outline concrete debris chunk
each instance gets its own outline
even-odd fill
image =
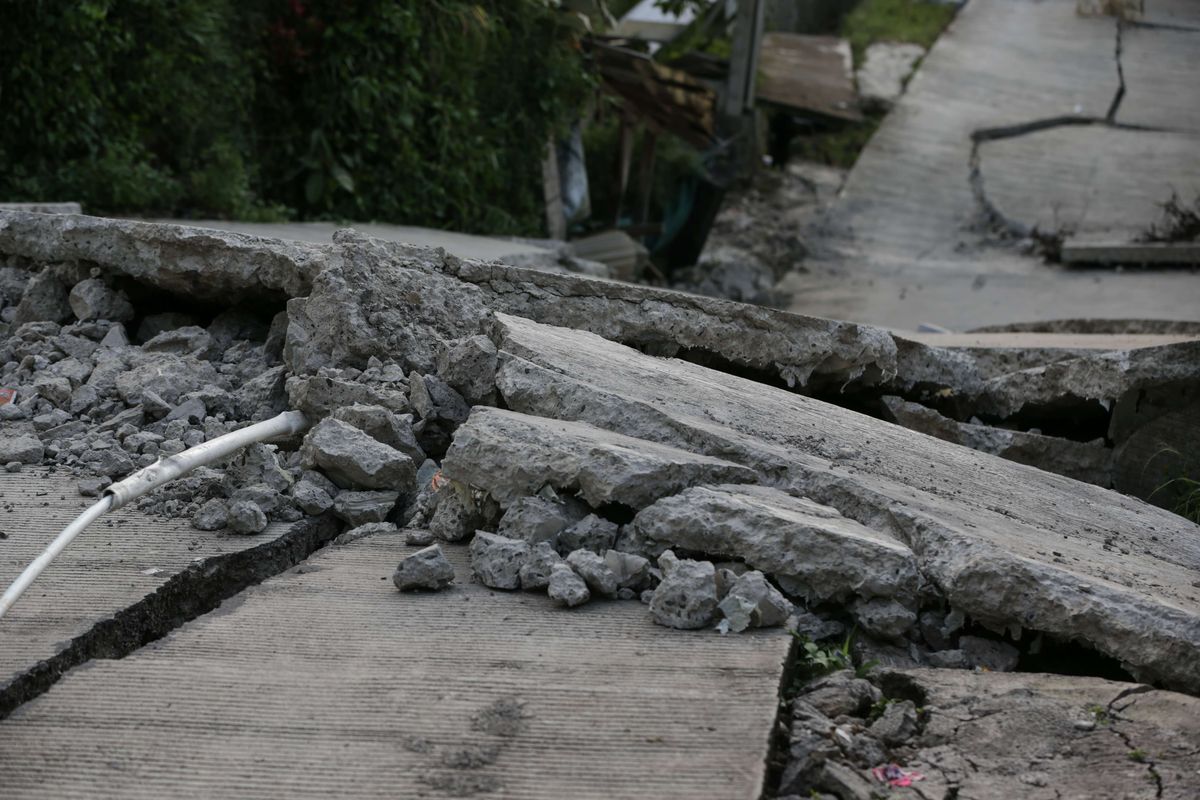
[[[580,549],[570,553],[566,558],[566,562],[586,583],[591,593],[605,597],[614,597],[619,587],[619,582],[617,577],[608,565],[605,559],[591,550]]]
[[[399,494],[394,491],[342,491],[334,498],[333,507],[335,514],[352,526],[383,522],[389,515],[399,499]]]
[[[306,436],[300,452],[302,466],[321,468],[335,483],[344,488],[391,489],[408,494],[415,485],[416,467],[408,456],[344,422],[328,418],[318,423]]]
[[[699,483],[752,482],[758,480],[754,471],[729,462],[606,431],[590,425],[531,416],[494,408],[476,407],[467,422],[457,430],[443,466],[447,476],[486,489],[502,504],[533,494],[546,484],[558,487],[578,487],[579,495],[595,508],[611,501],[641,509],[660,497]]]
[[[14,461],[24,464],[40,464],[44,456],[44,444],[36,437],[28,434],[10,435],[0,436],[0,463],[6,464]]]
[[[560,562],[552,566],[548,582],[548,596],[558,604],[569,607],[574,607],[587,602],[590,598],[590,593],[586,583],[569,565]]]
[[[242,534],[254,534],[262,532],[267,527],[268,521],[267,515],[263,511],[256,503],[247,500],[243,500],[231,504],[228,512],[227,525],[232,531]]]
[[[870,711],[872,706],[880,701],[883,695],[879,689],[870,682],[856,677],[854,671],[848,669],[837,671],[815,679],[806,684],[803,690],[803,700],[831,719],[844,715],[857,716],[866,716]]]
[[[115,386],[118,393],[127,404],[133,405],[140,402],[144,393],[152,392],[168,404],[175,405],[182,395],[201,389],[204,385],[219,383],[220,378],[210,363],[186,356],[169,353],[151,353],[144,356],[137,365],[115,376]]]
[[[450,484],[437,491],[437,503],[430,522],[430,529],[435,537],[443,541],[460,541],[484,526],[485,522],[481,510],[469,495],[467,488]]]
[[[162,331],[144,343],[142,347],[144,352],[160,352],[184,355],[204,356],[213,345],[213,338],[204,328],[197,326],[185,326]]]
[[[415,372],[409,375],[410,393],[410,403],[418,415],[424,420],[444,420],[456,426],[465,421],[470,413],[470,407],[461,395],[440,378],[434,374],[422,375]]]
[[[562,548],[558,546],[558,537],[562,531],[584,518],[587,513],[586,507],[570,498],[559,501],[536,497],[522,497],[508,507],[501,518],[497,530],[503,535],[524,540],[532,544],[544,541],[550,542],[562,553]]]
[[[616,577],[621,589],[628,589],[636,593],[650,586],[652,580],[651,575],[650,561],[638,555],[609,549],[604,555],[605,562]]]
[[[134,309],[124,292],[112,289],[98,278],[90,278],[76,283],[69,293],[68,301],[76,318],[83,321],[97,319],[113,321],[128,321],[134,317]]]
[[[449,341],[437,357],[437,375],[459,393],[469,405],[493,405],[496,396],[495,377],[498,362],[496,345],[486,335],[477,335]]]
[[[393,574],[393,582],[399,591],[408,591],[420,589],[440,590],[453,582],[455,575],[454,568],[437,544],[433,544],[403,558]]]
[[[887,639],[899,639],[917,622],[917,616],[915,612],[895,601],[887,598],[873,598],[857,601],[852,607],[852,612],[859,625],[869,633]]]
[[[382,406],[395,413],[404,413],[410,410],[407,396],[404,392],[391,388],[346,380],[329,374],[304,377],[293,376],[286,379],[285,387],[290,405],[315,419],[319,419],[328,416],[338,409],[354,405]]]
[[[411,414],[398,414],[382,406],[361,404],[356,403],[338,408],[333,413],[333,418],[343,421],[367,433],[375,439],[408,455],[416,465],[425,461],[425,454],[421,449],[413,432],[413,418]]]
[[[566,554],[579,549],[585,549],[598,554],[604,554],[614,546],[618,532],[617,524],[593,514],[589,515],[567,527],[558,534],[558,550]]]
[[[11,321],[15,328],[29,322],[46,320],[56,322],[61,322],[71,318],[73,313],[68,297],[68,286],[49,268],[45,268],[29,279],[22,296]],[[0,229],[0,237],[4,233]]]
[[[473,572],[483,585],[493,588],[511,590],[520,588],[520,570],[529,560],[532,551],[528,542],[482,531],[477,531],[470,545],[470,561]]]
[[[983,668],[993,672],[1008,672],[1016,669],[1019,659],[1019,651],[1011,645],[1004,642],[968,635],[960,636],[958,645],[967,668]]]
[[[341,546],[374,535],[393,535],[398,533],[398,528],[393,523],[385,522],[369,522],[352,527],[340,534],[334,539],[333,544]]]
[[[650,604],[650,611],[654,621],[663,626],[681,629],[695,629],[707,627],[713,623],[718,604],[714,566],[710,562],[676,558],[671,551],[666,551],[658,562],[663,574],[662,581],[654,591]]]
[[[192,526],[198,530],[207,531],[215,531],[225,527],[229,518],[229,508],[224,500],[217,498],[212,498],[204,502],[192,518]]]
[[[793,611],[793,606],[766,578],[760,571],[753,570],[738,576],[718,606],[725,619],[729,621],[730,630],[740,632],[752,627],[769,627],[782,625]]]
[[[403,532],[405,537],[405,543],[410,546],[426,547],[434,543],[434,537],[431,531],[425,528],[405,528]]]
[[[519,575],[521,588],[527,590],[546,588],[549,584],[552,568],[557,564],[563,563],[562,558],[549,541],[541,541],[533,545],[528,560],[519,570]]]
[[[312,515],[318,515],[333,507],[334,499],[323,489],[310,480],[302,479],[295,484],[292,490],[292,497],[299,508],[307,514]]]
[[[844,517],[835,509],[767,487],[730,485],[696,487],[662,500],[638,513],[632,524],[650,539],[700,553],[735,555],[753,567],[778,577],[788,590],[819,600],[864,596],[912,598],[917,593],[918,575],[915,556],[903,543]]]
[[[915,65],[926,53],[920,45],[894,42],[874,42],[866,48],[863,66],[855,74],[860,97],[865,106],[885,110],[898,100],[904,91],[904,84]]]
[[[889,745],[894,746],[902,744],[913,737],[919,730],[917,713],[915,704],[910,699],[897,702],[890,703],[884,711],[881,717],[872,724],[869,729],[870,734]]]

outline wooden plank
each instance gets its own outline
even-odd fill
[[[847,41],[836,37],[778,33],[768,33],[763,38],[760,51],[759,80],[756,94],[758,99],[792,109],[850,121],[859,121],[863,119],[853,78],[851,52]]]

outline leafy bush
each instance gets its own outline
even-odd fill
[[[498,232],[536,232],[541,224],[540,159],[548,135],[568,122],[590,84],[568,20],[550,0],[244,0],[0,0],[0,100],[6,112],[0,132],[0,197],[10,200],[78,199],[89,211],[204,214],[244,217],[277,216],[287,209],[302,217],[380,219]]]

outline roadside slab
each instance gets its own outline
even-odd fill
[[[337,532],[335,523],[307,520],[291,525],[275,523],[259,534],[248,536],[195,531],[187,520],[157,519],[130,506],[105,515],[80,535],[0,622],[0,718],[25,700],[45,690],[66,670],[91,658],[117,658],[255,580],[293,563]],[[27,468],[20,473],[0,473],[0,530],[0,584],[7,586],[94,498],[79,497],[75,480],[67,472]]]
[[[397,593],[389,574],[402,556],[413,551],[400,535],[377,535],[322,552],[119,662],[95,662],[0,723],[0,786],[21,797],[161,798],[165,796],[344,797],[461,797],[488,791],[488,796],[534,798],[758,798],[762,790],[769,739],[775,724],[779,684],[791,637],[781,630],[734,635],[666,630],[652,624],[642,604],[599,601],[570,611],[555,608],[545,595],[494,592],[470,581],[466,546],[444,546],[457,572],[456,584],[437,594]]]

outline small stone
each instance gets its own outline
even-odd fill
[[[335,514],[352,526],[357,526],[372,522],[383,522],[394,508],[399,497],[398,493],[393,491],[342,491],[334,498],[333,507]]]
[[[192,520],[192,526],[198,530],[213,531],[221,529],[226,526],[229,515],[229,510],[225,502],[220,499],[214,498],[205,502],[197,511]]]
[[[116,348],[128,346],[130,344],[124,325],[117,323],[112,325],[101,339],[99,343],[101,347]]]
[[[496,394],[496,375],[498,363],[497,346],[487,337],[481,334],[452,341],[439,354],[437,363],[438,374],[451,387],[459,392],[469,405],[492,405]]]
[[[1085,719],[1081,719],[1073,721],[1073,726],[1076,730],[1085,731],[1091,731],[1096,728],[1096,724],[1095,720]]]
[[[980,668],[998,672],[1013,671],[1017,666],[1020,654],[1016,648],[1004,642],[974,636],[964,635],[959,638],[959,646],[968,668]]]
[[[43,374],[35,378],[33,385],[39,395],[47,400],[55,406],[60,408],[69,402],[73,389],[68,378]]]
[[[530,545],[524,541],[478,530],[470,545],[470,557],[472,569],[482,584],[488,587],[502,589],[517,589],[520,585],[519,569],[527,562],[531,552]]]
[[[380,442],[408,455],[415,464],[422,464],[425,459],[425,455],[418,443],[413,430],[413,418],[411,414],[398,414],[382,406],[376,405],[354,404],[336,409],[333,413],[333,418],[347,423],[361,430]]]
[[[958,649],[950,649],[932,652],[928,654],[927,659],[930,666],[938,668],[949,669],[967,669],[967,662],[962,650]]]
[[[81,479],[77,485],[80,496],[95,497],[100,496],[107,487],[112,484],[112,480],[106,476],[90,477]]]
[[[134,470],[135,466],[132,458],[124,450],[114,447],[99,448],[94,441],[91,448],[84,452],[80,460],[97,474],[115,478],[126,475]]]
[[[614,546],[618,531],[617,524],[601,518],[594,514],[589,515],[562,530],[558,535],[558,548],[560,552],[567,553],[580,549],[586,549],[598,554],[603,554]]]
[[[17,461],[12,461],[5,464],[4,467],[5,471],[9,473],[19,473],[23,466],[21,462]]]
[[[519,575],[521,588],[527,590],[540,589],[548,587],[551,572],[554,565],[562,563],[562,559],[554,548],[549,542],[543,541],[532,546],[530,555],[526,563],[520,568]]]
[[[605,560],[608,566],[617,578],[619,586],[623,589],[629,589],[636,593],[649,586],[651,582],[650,561],[640,556],[609,549],[605,554]]]
[[[41,441],[32,435],[24,434],[14,436],[6,434],[0,437],[0,463],[19,462],[23,464],[38,464],[43,460],[45,449]]]
[[[382,522],[372,522],[356,526],[338,535],[334,540],[335,545],[345,545],[366,537],[376,535],[393,535],[399,532],[394,523]]]
[[[124,292],[112,289],[98,278],[89,278],[76,284],[69,293],[68,302],[77,319],[82,320],[102,319],[113,321],[124,321],[134,318],[134,309]]]
[[[213,339],[206,330],[198,326],[186,326],[175,329],[164,331],[145,342],[142,348],[144,352],[157,352],[172,353],[178,355],[193,355],[200,356],[206,353],[213,345]]]
[[[893,600],[885,598],[873,598],[866,601],[859,601],[853,605],[852,612],[858,622],[867,632],[885,639],[900,639],[917,621],[916,613]]]
[[[542,541],[548,541],[555,545],[559,533],[588,514],[585,506],[571,499],[561,502],[540,497],[525,497],[517,500],[506,510],[498,525],[498,533],[513,538],[518,538],[533,544]]]
[[[586,602],[591,598],[586,582],[565,563],[560,562],[552,567],[548,582],[548,595],[557,604],[569,607],[574,607]]]
[[[253,534],[261,532],[267,527],[268,521],[267,516],[258,505],[250,501],[243,500],[232,504],[229,509],[227,523],[229,528],[235,532],[245,534]]]
[[[431,531],[425,528],[408,528],[404,530],[405,538],[405,543],[410,546],[417,546],[424,547],[433,543],[434,537]]]
[[[409,400],[414,410],[425,420],[444,420],[454,425],[465,422],[470,412],[470,407],[461,395],[435,375],[421,375],[414,372],[409,376],[410,388]]]
[[[880,690],[868,681],[856,677],[851,669],[837,671],[817,678],[804,685],[803,700],[831,719],[844,715],[862,717],[867,715],[872,705],[878,702],[882,697]]]
[[[570,553],[566,558],[566,562],[585,582],[592,593],[606,597],[614,597],[619,587],[617,577],[609,567],[604,558],[589,550],[579,549]]]
[[[439,545],[434,544],[405,557],[400,562],[393,576],[393,582],[400,591],[406,591],[418,589],[439,590],[453,582],[455,575],[454,569],[443,553]]]
[[[451,485],[443,487],[438,493],[437,503],[429,525],[431,531],[437,539],[451,542],[460,541],[484,525],[483,516],[472,500],[465,496],[467,491],[464,487]]]
[[[152,419],[160,419],[172,411],[172,406],[156,393],[150,390],[143,390],[141,397],[141,405],[146,416]]]
[[[663,574],[662,581],[654,592],[650,605],[651,616],[657,624],[680,629],[698,629],[712,624],[718,604],[714,566],[709,562],[679,559],[669,550],[660,555],[659,566]]]
[[[169,421],[174,420],[182,420],[188,424],[193,425],[202,423],[208,413],[207,409],[203,401],[198,398],[191,398],[179,404],[166,415],[165,419]]]
[[[777,589],[768,582],[762,572],[753,569],[736,578],[725,598],[721,600],[718,607],[730,625],[730,630],[741,632],[750,627],[768,627],[782,625],[792,612],[793,606]]]
[[[914,736],[919,730],[917,713],[915,705],[912,701],[906,700],[889,704],[881,717],[870,726],[869,731],[871,735],[889,745],[894,746],[902,744]]]
[[[335,500],[323,489],[310,480],[302,479],[295,484],[292,489],[292,496],[295,503],[304,513],[315,516],[323,513],[332,507]]]

